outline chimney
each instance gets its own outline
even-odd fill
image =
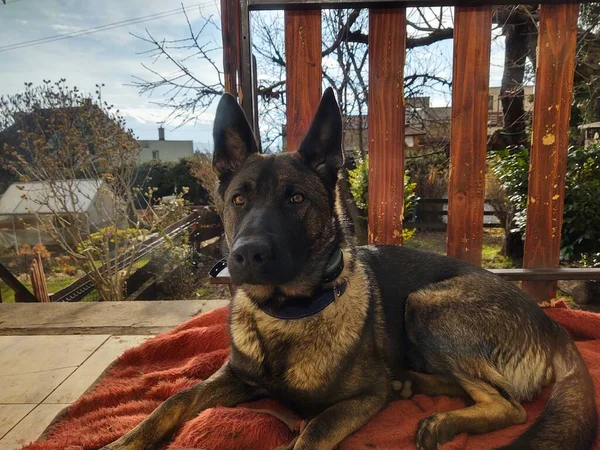
[[[159,140],[164,141],[165,139],[164,127],[162,126],[161,125],[158,129],[159,135]]]

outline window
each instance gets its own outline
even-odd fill
[[[149,142],[147,141],[141,141],[141,147],[144,148],[149,148]]]
[[[158,160],[160,159],[159,156],[159,151],[157,150],[153,150],[152,153],[152,159]]]
[[[494,99],[493,95],[489,95],[488,98],[488,110],[490,110],[490,111],[494,109]]]

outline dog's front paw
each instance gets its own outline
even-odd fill
[[[439,413],[421,420],[418,424],[416,438],[416,445],[418,450],[437,450],[438,444],[442,444],[454,438],[455,434],[453,427],[447,422],[445,414]]]

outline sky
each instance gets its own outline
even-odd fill
[[[157,72],[165,75],[174,74],[173,66],[166,61],[154,59],[146,53],[152,46],[131,34],[143,36],[148,32],[160,39],[181,39],[188,36],[187,24],[181,11],[181,0],[105,0],[101,2],[74,0],[7,0],[7,4],[0,3],[0,94],[13,94],[22,90],[25,82],[41,83],[45,79],[55,81],[65,77],[68,84],[86,92],[94,92],[96,84],[104,83],[102,98],[119,109],[139,139],[157,139],[159,124],[167,119],[170,111],[153,103],[162,99],[159,93],[140,95],[137,87],[131,85],[135,77],[150,79],[154,76],[141,65],[145,64]],[[166,139],[193,140],[196,148],[209,149],[211,145],[211,129],[216,105],[212,105],[208,110],[197,115],[194,122],[183,125],[175,120],[165,123]],[[183,0],[192,24],[198,30],[208,16],[212,16],[219,23],[219,0]],[[501,39],[492,43],[490,85],[498,87],[502,73],[503,47]],[[216,81],[215,71],[206,61],[192,57],[186,61],[187,67],[204,80]],[[100,26],[115,24],[107,30],[36,45],[26,42]],[[220,31],[214,27],[207,27],[199,39],[213,48],[220,47]],[[427,50],[432,57],[452,59],[452,41],[447,41]],[[431,92],[433,105],[444,106],[449,103],[449,94],[442,92]],[[220,50],[216,49],[212,54],[217,65],[221,66],[222,58]],[[22,42],[22,47],[15,49],[2,49]],[[118,23],[138,18],[144,19],[136,23]],[[147,20],[149,15],[158,15],[151,20]],[[446,64],[447,71],[452,69]]]

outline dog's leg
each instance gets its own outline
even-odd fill
[[[229,366],[226,364],[208,379],[191,388],[172,396],[163,403],[149,416],[136,427],[117,441],[102,448],[101,450],[140,450],[153,449],[160,442],[168,437],[187,421],[206,409],[217,406],[233,406],[265,394],[261,389],[247,385],[234,375]]]
[[[450,440],[460,433],[466,433],[473,434],[484,433],[517,424],[523,424],[526,420],[526,412],[519,403],[502,395],[490,385],[482,381],[469,381],[460,382],[461,386],[471,398],[475,401],[475,405],[463,409],[435,414],[420,421],[417,429],[416,444],[418,450],[428,450],[437,449],[438,445]]]
[[[324,411],[309,422],[296,440],[289,445],[278,450],[332,450],[344,439],[367,423],[372,417],[385,407],[387,400],[387,396],[365,395],[337,403]]]
[[[400,385],[394,385],[394,390],[399,391],[402,398],[410,398],[412,395],[419,394],[430,396],[443,396],[441,395],[466,399],[470,398],[462,387],[457,383],[448,378],[441,375],[435,375],[412,371],[406,371],[403,375],[403,379],[399,381]]]

